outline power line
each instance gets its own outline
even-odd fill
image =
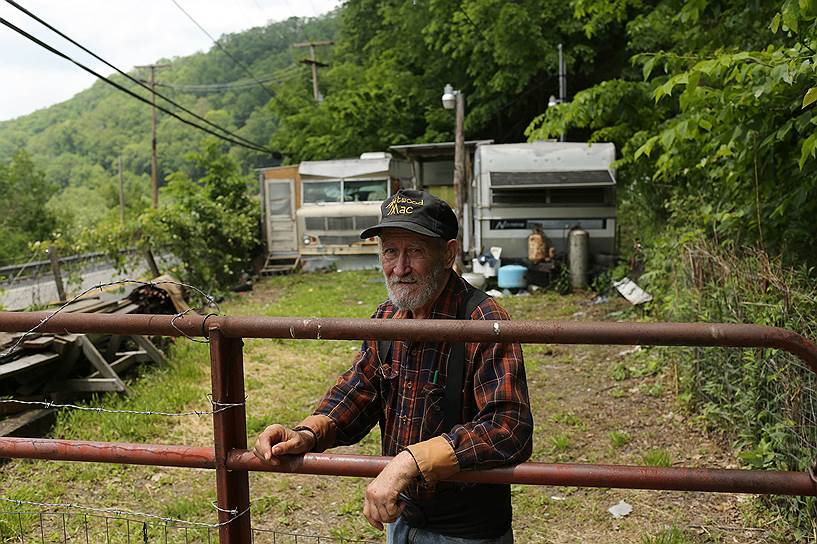
[[[256,82],[248,80],[239,80],[234,82],[207,84],[181,84],[161,83],[157,82],[156,85],[179,91],[188,92],[219,92],[238,89],[243,89],[254,86]],[[263,82],[270,82],[283,83],[302,74],[300,66],[292,65],[274,74],[259,78]]]
[[[175,0],[170,1],[191,20],[216,46],[236,64],[240,67],[262,88],[269,94],[271,98],[275,96],[273,92],[271,91],[259,81],[257,80],[248,67],[230,53],[205,29]]]
[[[214,128],[237,139],[242,141],[251,146],[263,148],[263,146],[245,138],[208,120],[174,101],[151,88],[141,81],[136,79],[88,49],[22,6],[13,0],[6,0],[6,2],[38,22],[50,30],[81,49],[134,83],[149,91],[154,92],[159,97],[188,114]],[[70,58],[53,50],[52,52],[61,56],[88,71],[86,68]],[[40,43],[38,44],[51,50],[50,46]],[[98,77],[105,79],[104,77],[94,73]],[[160,107],[163,111],[168,112]]]
[[[0,16],[0,23],[54,54],[74,64],[80,68],[119,90],[146,104],[151,105],[150,100],[139,95],[82,64],[60,51],[32,35],[3,18]],[[213,130],[189,120],[183,118],[177,114],[161,106],[155,106],[163,112],[188,125],[197,128],[222,140],[256,151],[273,155],[279,155],[279,153],[264,147],[258,144],[249,144],[213,131]],[[227,131],[219,127],[220,130]]]

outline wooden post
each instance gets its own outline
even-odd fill
[[[66,301],[67,297],[62,279],[59,258],[57,250],[53,247],[48,247],[48,254],[51,262],[51,266],[58,295],[61,301]]]
[[[124,192],[123,169],[123,163],[121,154],[118,161],[119,179],[119,193],[120,215],[120,220],[123,225],[125,222],[125,201]]]
[[[156,262],[153,254],[149,247],[144,250],[145,258],[153,278],[159,277],[161,275]]]
[[[458,217],[460,225],[457,237],[459,244],[459,251],[457,256],[457,260],[460,270],[462,270],[462,255],[465,249],[463,246],[463,233],[465,217],[464,214],[464,204],[467,200],[468,185],[466,180],[464,130],[464,94],[460,91],[456,91],[456,121],[455,138],[454,161],[454,187],[456,198],[456,204]]]
[[[137,68],[148,68],[150,72],[149,84],[152,92],[151,96],[152,112],[152,130],[151,147],[152,151],[151,162],[152,205],[153,209],[158,207],[158,177],[157,154],[157,116],[155,104],[155,73],[156,69],[170,66],[166,64],[157,65],[152,63],[151,65],[137,66]]]

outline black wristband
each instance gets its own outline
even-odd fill
[[[292,428],[293,431],[297,432],[302,431],[306,431],[311,434],[313,439],[313,443],[311,447],[307,449],[307,453],[313,451],[317,445],[318,441],[317,433],[314,430],[307,426],[300,425]]]

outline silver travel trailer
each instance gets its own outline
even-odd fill
[[[590,255],[612,254],[616,253],[616,211],[615,176],[611,166],[615,158],[615,149],[612,143],[596,143],[534,142],[530,143],[481,145],[476,148],[470,214],[473,219],[473,238],[466,245],[472,255],[478,255],[494,246],[502,247],[502,257],[523,258],[528,254],[527,238],[537,225],[559,253],[566,250],[568,232],[578,226],[589,234]]]

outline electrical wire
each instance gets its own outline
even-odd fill
[[[80,68],[119,90],[144,103],[153,106],[150,100],[137,94],[129,89],[113,81],[84,65],[36,37],[32,35],[0,16],[0,23],[54,54],[74,64]],[[249,144],[231,137],[220,134],[206,127],[184,118],[173,112],[159,105],[155,105],[156,108],[183,123],[203,131],[220,139],[245,148],[275,156],[281,156],[278,152],[269,149],[258,144]]]
[[[255,86],[254,81],[244,80],[240,80],[234,82],[210,84],[187,84],[155,83],[158,86],[185,92],[219,92],[240,89],[244,89]],[[293,65],[282,70],[275,74],[260,78],[261,81],[283,83],[301,75],[301,66]]]
[[[229,52],[205,29],[175,0],[170,1],[195,24],[217,47],[237,65],[240,67],[262,88],[269,94],[271,98],[275,96],[273,92],[259,81],[256,78],[252,73],[247,66]]]
[[[55,33],[106,65],[134,83],[153,93],[157,96],[190,115],[212,127],[225,133],[254,147],[263,148],[263,146],[239,135],[212,122],[190,110],[151,88],[142,81],[136,79],[88,49],[13,0],[5,0],[6,2]],[[75,63],[72,59],[68,59]]]

